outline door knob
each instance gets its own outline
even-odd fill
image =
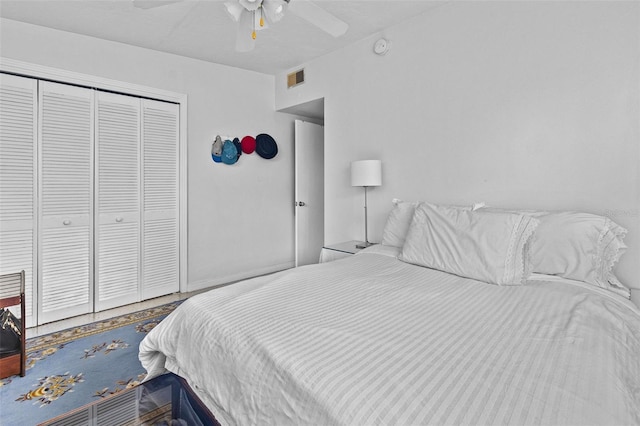
[[[64,220],[63,223],[63,225],[70,225],[71,223],[71,221],[69,220]]]
[[[301,201],[296,204],[301,207],[302,207],[306,205],[305,202],[304,202]]]

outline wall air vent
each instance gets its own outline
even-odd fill
[[[298,85],[303,83],[304,81],[304,68],[299,70],[291,73],[287,75],[287,88],[291,88]]]

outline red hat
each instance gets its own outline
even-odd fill
[[[256,148],[256,140],[254,137],[250,136],[246,136],[242,138],[241,142],[241,146],[242,152],[247,153],[245,154],[250,154],[254,152]]]

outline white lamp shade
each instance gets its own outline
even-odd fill
[[[351,186],[358,186],[369,187],[372,186],[381,186],[382,182],[381,173],[381,160],[362,160],[360,161],[355,161],[351,163]]]
[[[246,9],[240,5],[237,1],[229,1],[224,3],[224,7],[225,6],[228,13],[236,23],[239,21],[242,14]]]
[[[279,21],[284,15],[286,9],[287,3],[285,0],[263,0],[262,7],[269,22],[275,23]]]

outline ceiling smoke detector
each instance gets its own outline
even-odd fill
[[[389,51],[390,47],[390,42],[384,38],[380,38],[375,42],[374,47],[373,49],[376,54],[380,55],[384,55]]]

